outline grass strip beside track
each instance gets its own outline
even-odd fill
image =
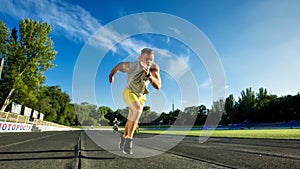
[[[258,129],[254,130],[213,130],[215,131],[209,130],[202,130],[204,131],[198,130],[193,130],[189,131],[185,130],[167,130],[169,131],[163,130],[141,130],[140,133],[157,134],[170,134],[177,135],[198,136],[202,136],[221,137],[242,138],[257,138],[278,139],[300,139],[300,129]]]

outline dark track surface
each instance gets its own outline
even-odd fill
[[[280,168],[285,169],[299,169],[300,163],[300,140],[282,140],[260,139],[240,139],[218,138],[211,138],[207,141],[200,144],[197,137],[187,137],[169,151],[163,152],[161,147],[165,144],[171,143],[177,136],[166,136],[159,144],[155,143],[145,145],[141,142],[135,142],[135,155],[131,156],[125,155],[117,148],[118,136],[110,131],[70,131],[66,132],[47,132],[25,133],[0,133],[0,168],[6,169],[15,168],[61,169],[68,168],[81,168],[85,169],[102,168],[147,168],[151,169],[164,168],[168,169],[171,168],[188,168],[186,169],[195,168],[203,169],[212,168],[249,168],[276,169]],[[139,154],[149,152],[158,152],[158,155],[145,158],[139,158]],[[110,143],[103,149],[94,143],[99,143],[103,142]],[[147,135],[139,134],[135,138],[146,138],[154,135]]]

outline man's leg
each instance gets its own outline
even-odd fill
[[[131,148],[132,148],[132,140],[134,132],[134,131],[136,127],[137,122],[136,122],[138,115],[136,114],[138,114],[136,110],[138,110],[133,107],[134,106],[130,106],[129,111],[128,117],[127,118],[127,122],[126,122],[123,135],[122,134],[120,140],[119,144],[119,148],[128,154],[132,154]],[[131,143],[127,143],[126,151],[125,148],[126,138],[128,141],[126,142],[129,142],[130,140]]]
[[[128,125],[129,125],[127,122],[129,121],[127,120],[126,124],[125,125],[123,136],[125,138],[128,134],[129,130],[127,129],[129,129]],[[128,117],[131,112],[131,110],[129,110],[129,112]]]
[[[130,113],[128,115],[126,126],[127,127],[125,138],[131,138],[132,140],[134,133],[134,132],[138,124],[139,119],[142,113],[142,110],[143,108],[139,101],[136,101],[132,103],[129,108],[130,108]]]
[[[136,129],[138,122],[139,119],[141,115],[142,111],[142,107],[138,101],[134,101],[130,106],[130,108],[131,112],[128,115],[126,126],[126,130],[125,141],[123,152],[127,154],[133,154],[132,151],[132,147],[133,141],[132,141],[135,129]]]
[[[121,150],[125,149],[124,148],[125,139],[128,132],[128,127],[129,129],[128,124],[127,122],[126,122],[124,130],[124,133],[120,135],[119,148]]]
[[[121,137],[119,146],[122,147],[124,153],[128,154],[132,154],[132,140],[134,132],[136,128],[143,109],[143,106],[146,101],[146,97],[144,96],[138,96],[128,88],[125,88],[122,94],[124,102],[128,105],[129,111],[128,118],[127,116],[127,121],[125,127],[124,133]],[[125,144],[121,144],[123,139],[124,141],[125,139]]]

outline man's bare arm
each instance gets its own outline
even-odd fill
[[[130,66],[130,62],[122,62],[118,64],[111,70],[109,77],[109,81],[111,84],[114,80],[114,76],[118,71],[125,72],[129,72]]]
[[[154,64],[156,65],[152,66],[154,67],[150,69],[150,73],[147,75],[150,82],[153,87],[158,90],[161,88],[161,84],[160,71],[158,65]]]

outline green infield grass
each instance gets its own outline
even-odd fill
[[[202,130],[204,131],[198,130],[190,130],[192,131],[181,130],[140,130],[140,133],[159,134],[183,135],[194,136],[201,136],[222,137],[243,138],[258,138],[279,139],[300,139],[300,129],[257,129],[255,130]]]

